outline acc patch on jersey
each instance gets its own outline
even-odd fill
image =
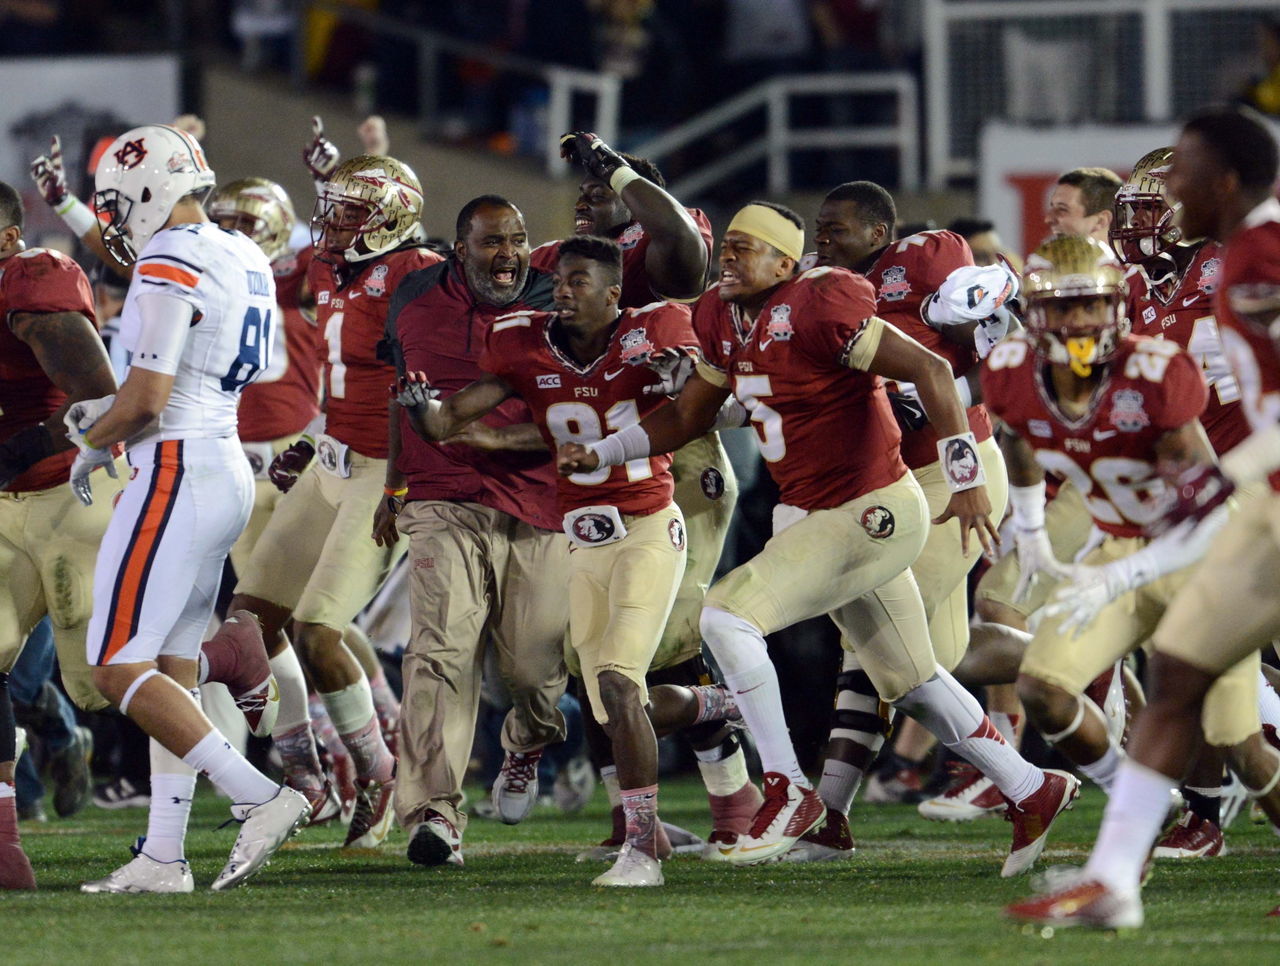
[[[885,539],[893,534],[895,527],[895,520],[893,514],[886,508],[876,504],[864,510],[859,521],[872,539]]]
[[[586,513],[577,517],[572,524],[573,535],[584,544],[597,544],[606,542],[611,540],[616,532],[613,522],[606,515],[595,513]]]
[[[911,290],[910,284],[906,279],[906,270],[904,266],[896,265],[885,269],[882,274],[882,281],[877,297],[889,302],[904,300]]]
[[[1144,398],[1141,392],[1131,389],[1121,389],[1114,394],[1111,415],[1111,422],[1118,429],[1125,432],[1138,432],[1146,428],[1150,423],[1150,418],[1143,406]]]
[[[669,537],[674,548],[678,551],[684,550],[685,546],[685,530],[682,521],[678,519],[673,519],[669,521],[668,530]]]
[[[700,479],[700,486],[707,499],[714,501],[719,499],[723,496],[725,489],[724,477],[719,470],[713,467],[709,467],[702,472]]]

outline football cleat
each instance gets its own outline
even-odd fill
[[[269,660],[257,618],[251,611],[241,609],[230,614],[210,640],[203,645],[203,650],[226,649],[235,653],[232,662],[235,670],[230,679],[221,681],[228,689],[237,707],[244,715],[250,731],[255,737],[270,737],[279,709],[279,692],[276,680],[270,669]]]
[[[309,784],[303,787],[296,787],[286,778],[285,784],[306,797],[312,813],[305,827],[317,826],[325,824],[340,816],[341,804],[338,794],[331,781],[325,779],[322,785]]]
[[[211,885],[212,891],[223,891],[238,886],[266,864],[276,850],[306,824],[311,810],[306,797],[290,788],[282,786],[270,800],[256,805],[237,804],[231,807],[233,817],[242,823],[227,863]]]
[[[788,862],[816,862],[848,859],[852,857],[856,847],[851,835],[847,817],[835,809],[828,808],[825,822],[804,834],[782,858]]]
[[[827,810],[814,788],[799,788],[782,773],[768,772],[763,776],[764,790],[764,801],[757,813],[750,829],[731,847],[720,846],[721,855],[730,863],[748,865],[780,859],[804,834],[822,824]]]
[[[109,810],[128,808],[144,808],[150,806],[150,793],[135,786],[128,778],[121,776],[110,782],[95,787],[93,794],[93,802],[97,807]]]
[[[1112,744],[1118,747],[1122,746],[1128,722],[1128,712],[1123,683],[1123,661],[1120,661],[1094,679],[1085,690],[1085,694],[1102,712],[1107,732]]]
[[[1155,846],[1153,854],[1155,858],[1176,859],[1215,857],[1224,853],[1224,838],[1221,829],[1212,822],[1188,810],[1179,817],[1177,822],[1167,829]]]
[[[738,791],[726,796],[707,794],[713,825],[713,831],[701,850],[702,859],[721,862],[720,846],[735,846],[740,835],[747,834],[756,814],[763,803],[763,796],[754,783],[747,781]]]
[[[920,815],[927,820],[957,822],[972,821],[985,815],[1002,813],[1007,805],[1003,796],[995,785],[972,765],[961,761],[951,765],[952,780],[943,793],[923,801],[917,807]]]
[[[357,783],[358,792],[343,848],[358,849],[369,849],[378,848],[387,836],[394,818],[393,808],[395,781],[394,777],[386,782]]]
[[[73,816],[87,805],[93,794],[92,772],[89,767],[94,745],[92,732],[87,727],[77,726],[71,732],[72,737],[67,745],[50,755],[49,761],[50,775],[54,784],[54,808],[59,817]]]
[[[866,803],[877,804],[908,803],[920,801],[923,793],[923,782],[917,768],[905,767],[887,773],[875,772],[867,779],[863,799]]]
[[[1068,927],[1080,925],[1101,929],[1137,928],[1143,924],[1143,910],[1139,894],[1135,892],[1122,894],[1096,881],[1079,877],[1076,882],[1049,893],[1009,905],[1004,910],[1005,916],[1016,920],[1060,927]]]
[[[589,803],[594,792],[596,781],[595,770],[585,754],[573,757],[558,771],[553,786],[553,800],[560,811],[566,814],[576,814]]]
[[[1229,828],[1236,819],[1243,807],[1245,802],[1249,800],[1248,790],[1230,768],[1224,770],[1224,777],[1221,785],[1220,816],[1219,828],[1224,831]]]
[[[426,866],[450,865],[463,866],[464,862],[461,846],[461,834],[451,822],[435,810],[427,810],[425,821],[415,825],[411,831],[407,854],[408,859],[415,864]]]
[[[101,879],[82,883],[81,892],[99,894],[104,893],[127,894],[150,893],[190,893],[194,891],[194,880],[186,859],[163,862],[146,855],[142,848],[143,838],[139,838],[131,850],[135,856],[130,862]]]
[[[543,752],[539,750],[526,753],[506,751],[501,768],[493,783],[491,792],[492,802],[497,815],[504,824],[512,825],[517,824],[529,816],[537,804],[538,790],[538,780],[537,769]]]
[[[1043,770],[1044,780],[1039,789],[1016,803],[1008,802],[1006,818],[1013,823],[1013,839],[1010,851],[1002,867],[1001,876],[1007,878],[1023,873],[1034,865],[1046,845],[1048,832],[1059,814],[1069,809],[1079,793],[1080,780],[1065,772],[1056,770]]]
[[[659,860],[634,847],[629,842],[623,844],[614,865],[607,871],[596,877],[592,882],[592,886],[609,887],[656,887],[664,884],[664,879]]]

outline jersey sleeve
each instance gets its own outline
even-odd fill
[[[86,274],[71,258],[43,248],[19,253],[6,260],[3,273],[4,303],[8,317],[16,313],[51,314],[69,312],[82,313],[96,323],[92,294]]]
[[[558,260],[560,241],[550,241],[542,244],[531,251],[529,261],[530,267],[550,273],[554,273]]]
[[[205,291],[199,287],[207,269],[202,263],[200,237],[183,225],[156,233],[147,245],[134,267],[134,277],[142,292],[160,293],[192,305],[197,321],[205,312]]]
[[[712,286],[692,307],[692,328],[701,349],[701,357],[696,370],[702,378],[713,385],[723,388],[729,385],[728,373],[730,348],[723,330],[724,308],[717,294],[717,286]]]
[[[671,348],[680,348],[701,357],[699,342],[692,325],[692,312],[688,305],[670,302],[657,302],[636,311],[636,316],[645,320],[646,331],[655,351]]]
[[[1199,364],[1186,351],[1180,351],[1171,358],[1162,380],[1164,387],[1164,402],[1159,413],[1154,418],[1155,423],[1164,429],[1175,429],[1199,417],[1206,407],[1208,400],[1208,387]]]
[[[477,364],[481,370],[509,381],[508,376],[513,370],[513,360],[521,360],[525,354],[521,346],[524,336],[536,325],[540,325],[545,317],[543,313],[525,310],[498,316],[485,331],[483,345]]]
[[[869,366],[883,332],[883,324],[877,317],[874,289],[865,278],[839,268],[817,267],[803,274],[800,279],[806,281],[804,305],[792,306],[792,316],[803,320],[796,328],[795,337],[798,347],[816,364],[824,366],[835,364],[866,370]]]

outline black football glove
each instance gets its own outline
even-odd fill
[[[562,157],[571,163],[578,163],[592,176],[608,183],[612,174],[620,168],[630,166],[624,158],[606,144],[594,133],[577,131],[564,134],[560,139],[560,152]]]

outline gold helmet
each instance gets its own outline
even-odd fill
[[[1166,180],[1173,161],[1173,148],[1165,147],[1150,152],[1138,161],[1129,177],[1117,192],[1114,204],[1114,217],[1109,233],[1109,241],[1118,258],[1127,265],[1143,265],[1154,280],[1161,280],[1177,269],[1168,252],[1183,241],[1183,233],[1175,222],[1180,203],[1170,198],[1166,188]],[[1161,275],[1161,279],[1155,279],[1153,273]]]
[[[423,199],[422,188],[416,175],[407,165],[387,156],[362,155],[350,159],[338,166],[320,191],[312,219],[312,237],[317,249],[333,255],[341,255],[349,262],[363,261],[390,251],[418,234]]]
[[[1027,307],[1025,324],[1036,352],[1052,364],[1067,365],[1081,378],[1089,377],[1093,366],[1110,361],[1130,327],[1125,310],[1126,286],[1122,269],[1103,245],[1091,238],[1066,236],[1051,239],[1029,256],[1026,263],[1022,291]],[[1090,300],[1104,298],[1105,304],[1100,307],[1084,306],[1092,318],[1067,317],[1060,311],[1068,300]]]
[[[270,261],[275,261],[289,251],[289,240],[297,220],[291,201],[281,186],[267,179],[252,177],[232,182],[218,189],[206,205],[209,216],[222,227],[240,230],[259,246]]]

